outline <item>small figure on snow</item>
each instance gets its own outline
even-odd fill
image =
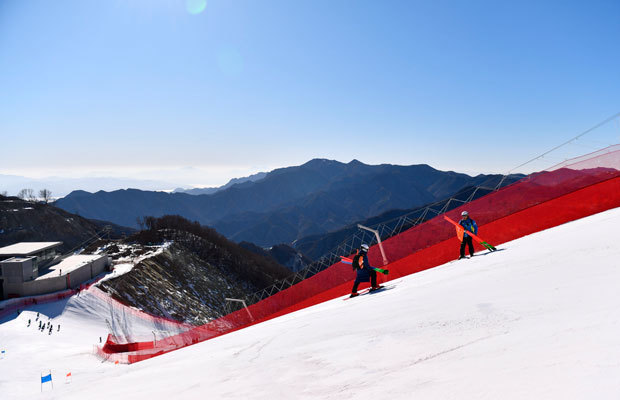
[[[370,265],[367,253],[370,247],[366,244],[362,244],[360,248],[359,253],[354,256],[352,264],[353,268],[357,273],[350,297],[355,297],[359,295],[357,292],[358,287],[361,282],[371,282],[371,291],[381,288],[381,286],[377,285],[377,273]]]
[[[475,221],[469,217],[469,214],[466,210],[461,213],[462,218],[458,223],[464,228],[463,237],[460,247],[460,255],[459,259],[465,258],[465,247],[467,244],[470,256],[474,256],[473,238],[467,233],[470,232],[475,235],[478,231],[477,225]]]

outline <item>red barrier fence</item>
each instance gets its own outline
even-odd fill
[[[81,285],[75,289],[69,289],[53,293],[35,296],[23,297],[0,301],[0,318],[3,318],[11,314],[30,306],[51,303],[68,298],[80,292],[89,288],[103,277],[103,276]]]
[[[529,234],[620,206],[620,145],[605,150],[560,166],[552,171],[547,171],[531,175],[518,182],[447,213],[452,219],[459,219],[461,210],[467,209],[480,228],[480,235],[495,246]],[[295,285],[249,307],[253,321],[245,310],[238,311],[183,333],[153,342],[118,344],[111,336],[103,348],[97,350],[101,356],[127,363],[136,362],[247,327],[251,325],[341,296],[349,293],[355,276],[350,265],[339,263]],[[389,261],[390,280],[437,266],[457,258],[459,245],[454,228],[440,216],[410,229],[385,241],[383,245]],[[380,250],[374,245],[368,254],[372,265],[382,265]],[[476,243],[477,251],[484,249]]]

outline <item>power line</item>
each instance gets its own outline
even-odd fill
[[[620,117],[620,111],[602,121],[597,124],[567,141],[559,145],[524,163],[523,163],[507,172],[505,175],[506,176],[513,172],[513,171],[526,165],[564,146],[574,141],[596,129],[619,117]]]

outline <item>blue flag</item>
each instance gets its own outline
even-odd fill
[[[52,377],[50,372],[48,375],[44,376],[41,377],[41,383],[50,382],[52,381]]]

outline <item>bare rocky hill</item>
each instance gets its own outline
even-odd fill
[[[101,236],[117,238],[134,233],[134,229],[121,227],[107,222],[89,220],[48,204],[26,201],[16,197],[6,197],[0,196],[0,247],[23,241],[63,241],[60,251],[65,252],[77,248],[82,244]],[[110,230],[104,230],[105,226],[109,226]]]
[[[292,272],[271,258],[255,254],[226,239],[213,230],[176,216],[145,219],[146,229],[139,232],[112,225],[110,229],[104,231],[105,222],[89,220],[47,204],[0,196],[0,247],[20,241],[62,241],[62,253],[81,247],[87,253],[106,253],[115,265],[130,271],[99,283],[99,287],[121,302],[155,315],[195,324],[201,324],[228,312],[224,301],[225,297],[242,298],[274,283],[276,279],[287,277]]]
[[[147,229],[126,240],[135,247],[157,244],[170,243],[161,253],[140,262],[128,273],[101,283],[100,288],[107,292],[117,300],[152,314],[198,325],[228,313],[225,298],[242,298],[272,284],[278,279],[282,279],[290,275],[291,271],[269,258],[251,252],[228,240],[213,230],[188,221],[179,216],[166,216],[158,219],[153,218],[146,221]]]

